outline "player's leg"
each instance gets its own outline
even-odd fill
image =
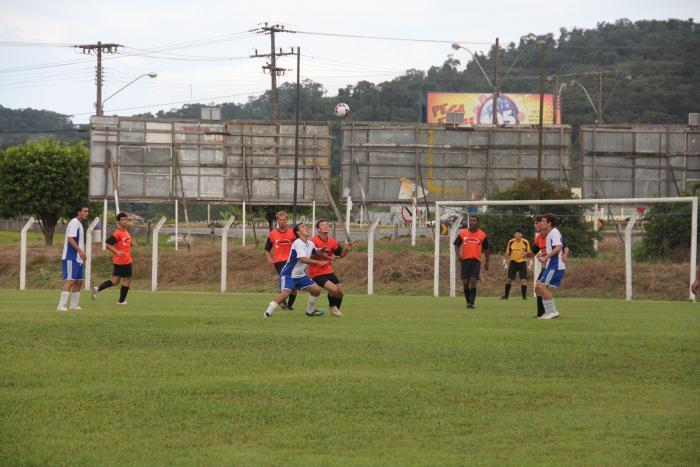
[[[339,306],[342,301],[343,293],[336,283],[335,284],[331,278],[325,282],[324,287],[328,292],[329,304],[330,310],[332,315],[337,316],[343,316],[339,309]]]
[[[504,295],[500,298],[506,301],[509,297],[509,295],[511,288],[511,283],[515,278],[516,270],[517,270],[515,261],[510,261],[508,266],[507,277],[505,284]]]
[[[463,286],[463,290],[466,303],[468,308],[470,308],[469,289],[468,265],[466,260],[462,260],[460,266],[460,276],[462,280]]]
[[[67,307],[74,281],[71,260],[62,260],[62,268],[63,282],[61,290],[59,301],[57,307],[57,311],[67,311]]]
[[[478,260],[473,260],[468,262],[470,263],[469,270],[469,296],[470,308],[475,308],[475,302],[477,294],[477,288],[478,282],[480,278],[480,274],[481,262]]]
[[[70,310],[80,310],[82,309],[79,304],[80,297],[80,293],[82,286],[83,282],[82,278],[82,274],[80,274],[81,279],[75,280],[71,288],[71,299]]]
[[[290,276],[280,276],[279,283],[280,292],[274,297],[263,314],[263,317],[271,317],[274,311],[290,294],[294,287],[293,282]]]
[[[538,285],[539,287],[545,312],[539,319],[550,319],[557,318],[559,314],[554,301],[553,296],[552,289],[557,287],[560,285],[563,275],[563,271],[552,269],[546,269]]]
[[[309,298],[307,306],[306,315],[309,317],[319,316],[323,316],[324,312],[315,308],[316,301],[317,301],[322,291],[322,288],[318,286],[314,281],[307,277],[308,281],[297,281],[301,283],[300,290],[309,293]]]
[[[279,282],[279,276],[286,262],[282,261],[274,263],[274,267],[278,275],[278,284]],[[285,310],[290,309],[291,309],[291,305],[287,303],[290,299],[291,298],[285,298],[285,299],[280,305],[281,308]],[[292,290],[292,294],[289,295],[291,296],[293,294],[295,298],[296,296],[296,290]],[[291,299],[292,303],[293,303],[294,299]]]
[[[539,275],[535,286],[536,300],[536,318],[540,318],[545,312],[545,310],[541,293],[541,289],[539,281],[543,278],[544,268],[542,268]]]
[[[521,292],[522,299],[525,300],[527,299],[527,283],[528,279],[527,266],[527,262],[518,263],[519,270],[518,271],[518,277],[520,278]]]
[[[112,277],[106,280],[98,286],[94,286],[91,291],[91,296],[92,300],[95,300],[99,292],[100,292],[110,287],[118,285],[121,279],[118,268],[118,265],[113,265],[113,270]]]
[[[297,291],[296,289],[292,291],[287,299],[287,309],[289,310],[293,310],[293,305],[297,297]]]
[[[126,299],[129,289],[131,281],[132,273],[132,264],[127,264],[120,268],[120,275],[123,281],[122,285],[120,289],[120,294],[119,298],[118,303],[123,305],[127,304]]]

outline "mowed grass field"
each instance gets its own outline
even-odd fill
[[[103,293],[94,304],[83,292],[83,312],[54,312],[59,292],[2,290],[0,304],[0,465],[300,465],[698,465],[700,461],[700,304],[569,299],[559,300],[562,319],[544,322],[533,319],[534,300],[478,298],[476,311],[465,312],[463,299],[387,296],[348,296],[344,304],[345,317],[305,318],[306,296],[299,299],[294,312],[279,311],[269,320],[260,317],[271,295],[131,292],[128,307],[116,306],[116,290]]]

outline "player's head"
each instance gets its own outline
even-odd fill
[[[522,238],[524,234],[522,230],[520,229],[516,229],[514,232],[514,237],[520,239]]]
[[[469,221],[468,226],[470,230],[474,230],[478,229],[479,225],[479,220],[477,216],[469,216]]]
[[[117,214],[116,219],[117,223],[120,227],[124,228],[128,225],[129,221],[128,216],[125,212],[121,212]]]
[[[89,213],[89,209],[87,206],[83,205],[79,205],[75,210],[76,216],[80,221],[84,221],[88,219]]]
[[[275,218],[278,225],[278,228],[285,228],[286,226],[288,217],[286,212],[282,210],[281,210],[276,213]]]
[[[533,223],[534,229],[536,233],[539,233],[541,228],[541,224],[543,217],[542,215],[535,215],[533,218]]]
[[[549,230],[550,229],[555,227],[556,225],[556,217],[553,213],[550,213],[543,215],[542,218],[541,226]]]
[[[331,228],[328,220],[324,218],[320,218],[316,223],[316,228],[319,233],[323,234],[327,234],[329,233]]]
[[[297,237],[302,238],[304,239],[308,237],[308,228],[306,224],[302,222],[296,224],[293,228],[293,232]]]

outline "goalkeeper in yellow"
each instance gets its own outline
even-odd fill
[[[529,241],[523,237],[523,230],[515,229],[514,236],[508,243],[504,254],[505,258],[504,261],[509,261],[508,266],[507,279],[505,283],[504,295],[500,298],[506,301],[509,297],[512,282],[518,274],[520,280],[522,300],[527,298],[527,281],[528,277],[527,270],[527,259],[532,252]]]

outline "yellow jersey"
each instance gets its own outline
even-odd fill
[[[508,243],[505,251],[505,255],[510,257],[511,261],[519,263],[527,261],[526,253],[530,253],[532,251],[529,242],[524,238],[519,239],[517,238],[512,238]]]

